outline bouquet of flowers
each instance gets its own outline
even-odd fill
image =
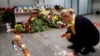
[[[24,30],[21,24],[16,24],[15,26],[15,30],[19,32],[23,32]]]
[[[31,24],[31,28],[30,32],[37,32],[45,30],[43,28],[44,22],[40,19],[34,17],[32,18],[31,19],[32,23]]]

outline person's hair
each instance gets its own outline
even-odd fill
[[[71,8],[66,8],[68,9],[63,9],[60,14],[62,16],[66,16],[66,13],[70,12],[68,13],[73,14],[74,14],[74,10]]]

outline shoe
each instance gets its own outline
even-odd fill
[[[66,48],[73,49],[74,49],[74,45],[70,45]]]
[[[86,48],[83,52],[79,52],[83,55],[86,55],[90,53],[95,53],[95,49],[93,48],[89,49],[91,50],[86,50]]]
[[[93,53],[95,53],[96,52],[94,48],[92,48],[91,51]]]

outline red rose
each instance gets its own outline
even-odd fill
[[[15,29],[14,34],[20,34],[20,32],[16,30]]]
[[[31,28],[31,26],[26,27],[26,30],[24,31],[28,32]]]

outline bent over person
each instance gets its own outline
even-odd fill
[[[67,27],[67,32],[66,33],[62,35],[62,37],[66,36],[68,40],[69,41],[73,43],[73,45],[67,47],[70,48],[74,51],[73,52],[74,55],[80,53],[84,55],[86,55],[91,52],[94,53],[95,51],[94,46],[98,44],[99,42],[99,32],[92,22],[90,20],[83,16],[79,15],[74,15],[74,10],[70,9],[63,9],[61,12],[61,18],[68,24]]]

